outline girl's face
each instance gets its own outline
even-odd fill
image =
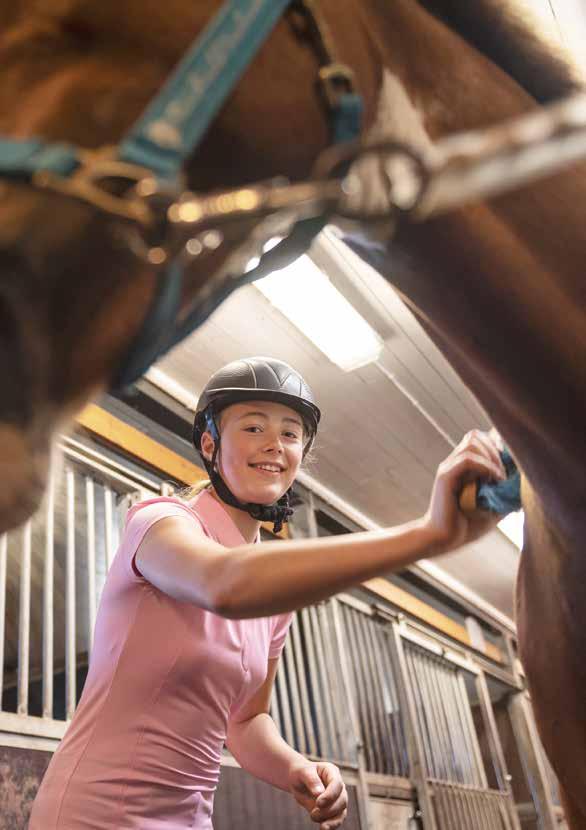
[[[292,409],[276,402],[252,401],[230,405],[220,414],[218,427],[221,437],[220,451],[216,462],[220,474],[232,492],[240,501],[267,504],[277,501],[290,487],[296,476],[302,459],[304,442],[304,431],[301,417]],[[214,445],[211,435],[207,431],[202,437],[202,449],[206,457],[211,459]]]

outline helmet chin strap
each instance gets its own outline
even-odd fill
[[[214,449],[211,460],[203,459],[212,484],[219,498],[226,504],[248,513],[254,519],[263,522],[273,522],[273,533],[279,533],[294,511],[290,505],[291,488],[275,503],[267,505],[256,503],[239,501],[230,490],[217,470],[216,465],[217,456],[220,448],[220,436],[213,415],[209,414],[206,418],[208,429],[214,440]]]

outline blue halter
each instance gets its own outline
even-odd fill
[[[202,33],[158,94],[118,146],[117,158],[120,162],[134,166],[168,184],[178,182],[182,167],[197,147],[224,102],[292,0],[226,0],[219,12]],[[182,268],[174,261],[161,275],[156,295],[125,365],[113,380],[114,389],[131,384],[159,357],[203,321],[228,293],[243,282],[250,282],[266,272],[268,263],[262,262],[261,267],[232,282],[230,287],[190,314],[178,330],[172,331],[181,298]],[[65,143],[48,144],[39,139],[13,140],[0,138],[0,176],[34,185],[42,174],[51,174],[65,181],[83,166],[84,150]],[[332,136],[334,143],[358,138],[361,124],[362,99],[351,90],[337,96],[335,104],[330,107]],[[299,246],[287,258],[294,259],[321,228],[325,220],[301,221],[294,232]],[[283,264],[283,256],[276,248],[268,261]]]
[[[120,143],[118,155],[121,160],[146,168],[162,179],[171,180],[176,178],[188,156],[193,152],[223,103],[288,5],[292,0],[228,0],[199,37],[145,112]],[[24,140],[0,139],[0,174],[31,182],[32,176],[40,170],[46,170],[64,177],[70,176],[81,163],[81,156],[78,148],[65,144],[47,144],[38,139]]]

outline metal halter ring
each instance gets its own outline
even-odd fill
[[[353,163],[365,157],[373,155],[379,157],[385,164],[393,157],[401,158],[409,163],[411,170],[410,174],[404,173],[404,180],[393,182],[385,170],[384,172],[389,181],[390,207],[403,214],[413,214],[426,193],[432,175],[432,171],[422,155],[409,145],[394,141],[380,141],[367,146],[359,141],[330,147],[319,156],[313,171],[313,177],[317,180],[344,177]],[[367,220],[381,220],[389,217],[389,210],[381,211],[355,211],[340,204],[336,210],[337,215],[348,219]],[[402,184],[402,189],[407,191],[406,195],[399,195],[397,184]],[[349,195],[347,178],[344,188]]]

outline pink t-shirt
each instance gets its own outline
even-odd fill
[[[88,675],[76,713],[48,768],[33,806],[29,830],[210,830],[214,792],[219,778],[221,753],[230,716],[252,696],[266,678],[268,658],[279,657],[293,615],[241,620],[228,620],[191,604],[170,598],[140,575],[133,559],[144,534],[160,519],[176,516],[188,518],[194,530],[230,548],[245,542],[226,510],[205,490],[188,504],[172,498],[158,498],[135,505],[128,513],[124,535],[106,580],[99,607]]]

